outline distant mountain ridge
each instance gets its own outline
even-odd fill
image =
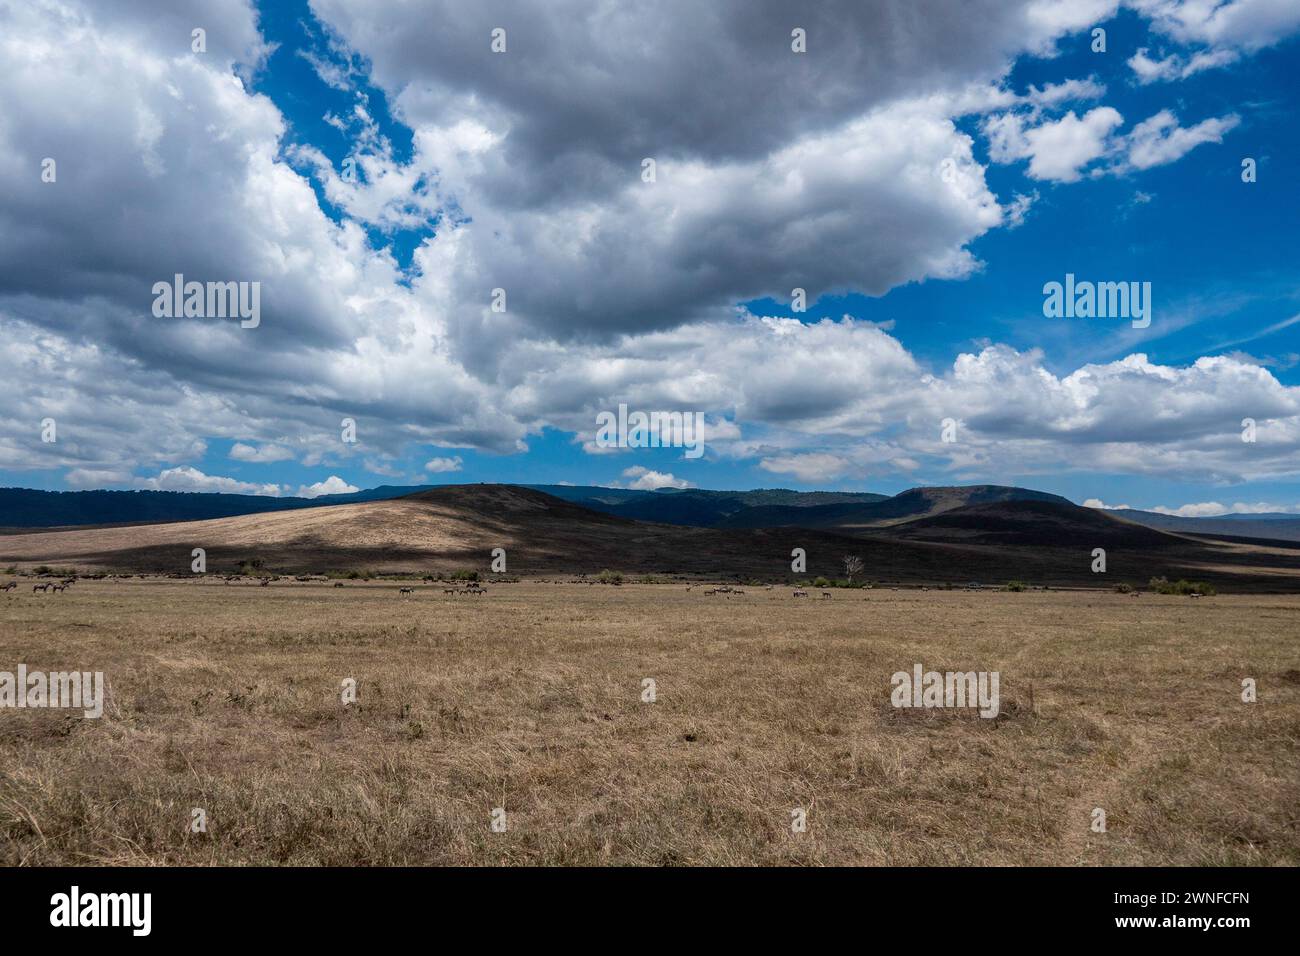
[[[327,495],[314,498],[265,496],[221,493],[138,490],[52,491],[16,488],[0,488],[0,528],[13,529],[191,521],[398,498],[443,487],[439,485],[383,486],[346,494]],[[738,492],[724,491],[661,489],[652,491],[583,486],[531,484],[520,485],[588,508],[635,519],[706,527],[722,517],[756,504],[810,505],[843,500],[884,500],[887,496],[868,493],[838,492],[801,492],[784,489],[764,489]]]
[[[975,505],[1014,501],[1070,503],[1061,496],[1026,488],[992,485],[911,488],[892,497],[868,492],[809,492],[778,488],[740,491],[666,488],[651,490],[546,484],[528,484],[515,486],[541,492],[587,509],[630,520],[699,528],[746,529],[801,527],[850,535],[861,534]],[[442,485],[382,486],[357,492],[311,498],[146,490],[124,491],[50,491],[15,488],[0,489],[0,531],[15,533],[44,528],[160,523],[203,520],[399,498],[446,487]],[[1291,542],[1300,540],[1300,514],[1234,514],[1212,517],[1183,517],[1130,509],[1104,510],[1121,521],[1170,532]]]
[[[112,491],[108,490],[62,492],[15,488],[0,489],[0,528],[24,528],[147,523],[199,520],[400,497],[422,490],[427,486],[381,486],[353,493],[312,498],[259,496],[238,494],[149,490]]]
[[[719,491],[700,489],[663,489],[633,492],[615,489],[583,488],[549,485],[529,485],[528,487],[581,505],[587,508],[635,520],[698,527],[759,527],[763,525],[728,524],[737,515],[768,508],[789,508],[800,515],[809,509],[839,504],[860,505],[888,500],[888,496],[863,492],[801,492],[788,489],[759,489],[747,491]]]
[[[1120,519],[1162,530],[1217,536],[1226,536],[1283,541],[1300,541],[1300,515],[1281,513],[1242,514],[1236,513],[1210,517],[1188,517],[1131,509],[1104,509],[1105,513]]]

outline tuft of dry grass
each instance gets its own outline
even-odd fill
[[[669,585],[490,584],[484,597],[443,595],[441,585],[402,599],[393,585],[232,587],[213,582],[132,579],[79,582],[64,595],[0,594],[0,669],[103,670],[113,693],[100,721],[56,711],[0,710],[0,864],[325,864],[1296,865],[1300,860],[1300,596],[1175,597],[1089,592],[855,591],[824,601],[794,600],[785,588],[724,598]],[[994,721],[945,711],[897,711],[889,704],[890,675],[920,662],[929,670],[999,670],[1002,714]],[[357,680],[358,703],[344,707],[339,688],[345,677]],[[208,833],[188,832],[193,807],[207,811]],[[1242,677],[1258,681],[1259,702],[1240,701]],[[1093,807],[1106,809],[1107,833],[1090,832]],[[808,810],[807,833],[791,832],[792,809]],[[491,811],[506,809],[507,832],[492,832]],[[656,681],[657,701],[642,703],[642,679]]]

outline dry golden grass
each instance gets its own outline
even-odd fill
[[[0,668],[104,670],[113,692],[103,720],[86,720],[56,711],[0,710],[0,864],[106,864],[1300,864],[1300,597],[1134,598],[1107,592],[837,591],[833,600],[793,600],[785,587],[725,599],[676,586],[490,585],[485,597],[444,596],[439,585],[403,599],[392,585],[244,585],[133,579],[77,583],[65,595],[0,595]],[[936,670],[1000,670],[1003,715],[996,719],[893,710],[888,677],[919,662]],[[339,683],[358,680],[360,703],[344,708]],[[187,832],[194,807],[207,809],[209,833]],[[1240,702],[1241,678],[1258,680],[1259,703]],[[1108,833],[1089,832],[1093,806],[1107,810]],[[790,832],[794,807],[808,808],[808,832]],[[507,809],[508,832],[489,829],[493,807]],[[641,680],[657,681],[658,702],[641,703]]]

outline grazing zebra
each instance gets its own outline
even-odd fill
[[[343,582],[338,581],[333,584],[333,588],[341,588],[345,586]]]
[[[13,590],[18,586],[16,582],[10,582],[5,586],[4,591],[8,592],[9,591]]]
[[[399,590],[399,594],[403,595],[412,594],[414,593],[414,589],[411,587],[401,587]]]
[[[808,592],[804,590],[800,589],[795,589],[793,593],[793,597],[808,597]]]

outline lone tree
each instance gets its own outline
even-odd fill
[[[851,584],[854,575],[863,572],[864,564],[860,557],[853,555],[848,555],[843,558],[843,563],[846,573],[848,581]]]

